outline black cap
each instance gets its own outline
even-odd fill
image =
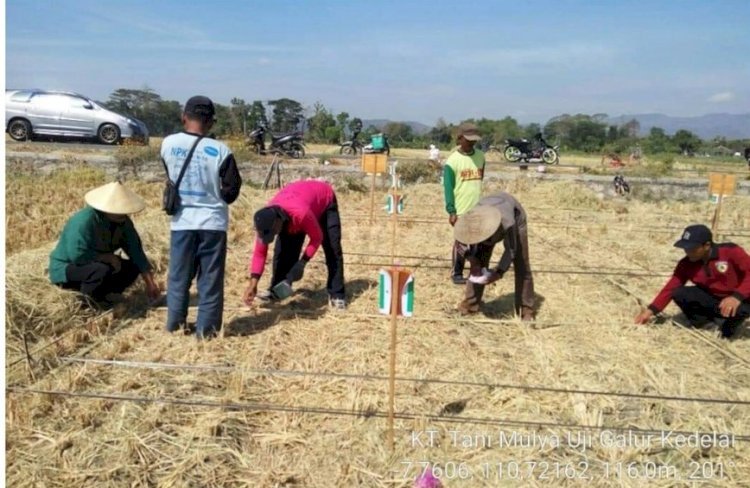
[[[278,217],[279,217],[274,208],[270,207],[266,207],[257,211],[254,216],[254,220],[255,228],[258,234],[258,237],[266,244],[273,242],[275,235],[273,231],[273,227]]]
[[[215,114],[215,108],[213,102],[208,97],[202,96],[193,96],[185,103],[184,114],[198,116],[203,118],[208,117],[213,117]]]
[[[676,247],[689,250],[712,241],[712,234],[709,228],[704,225],[698,224],[686,227],[683,232],[680,240],[676,241],[673,245]]]

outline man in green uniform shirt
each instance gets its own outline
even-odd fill
[[[451,226],[455,224],[459,216],[471,210],[478,202],[481,196],[485,165],[485,157],[483,152],[474,147],[480,136],[477,126],[471,123],[463,123],[458,127],[457,140],[459,147],[446,160],[443,171],[443,180],[446,210],[449,215],[449,222]],[[452,274],[453,283],[458,285],[466,283],[463,273],[465,262],[463,255],[466,249],[456,240],[453,247],[452,258],[453,263]]]
[[[152,300],[159,298],[161,292],[153,277],[150,264],[143,250],[140,238],[129,215],[145,209],[145,202],[137,195],[123,186],[120,182],[113,182],[90,191],[84,196],[88,206],[74,214],[65,225],[57,245],[50,256],[49,270],[50,282],[64,288],[76,290],[98,302],[105,304],[112,301],[136,280],[139,274],[144,280],[148,297]],[[122,258],[113,253],[121,248],[130,259]]]

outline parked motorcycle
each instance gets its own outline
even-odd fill
[[[247,143],[253,147],[256,153],[261,154],[274,154],[283,155],[294,158],[302,158],[305,154],[305,148],[302,132],[294,132],[278,135],[269,132],[265,126],[259,126],[248,134]],[[265,136],[267,132],[271,134],[271,144],[267,149],[265,146]]]
[[[559,146],[551,146],[538,134],[533,142],[526,139],[506,139],[503,153],[506,160],[510,162],[516,162],[521,161],[528,162],[532,160],[540,160],[547,164],[555,164],[559,163]]]

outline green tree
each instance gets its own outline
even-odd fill
[[[147,121],[146,123],[150,131],[153,135],[165,136],[169,134],[177,132],[182,129],[182,122],[181,118],[183,110],[181,105],[178,101],[171,100],[167,101],[160,101],[156,110],[153,120],[152,118],[151,127]]]
[[[340,112],[336,117],[336,122],[339,133],[338,140],[343,141],[347,139],[347,128],[349,124],[349,114],[346,112]]]
[[[272,109],[271,129],[276,132],[290,132],[298,130],[300,123],[305,120],[303,114],[304,110],[301,104],[294,100],[286,98],[268,101],[268,104]]]
[[[644,148],[649,153],[660,153],[672,151],[672,145],[669,137],[662,128],[656,127],[651,127],[648,137],[644,141]]]
[[[559,139],[564,147],[571,149],[592,152],[600,151],[606,142],[607,134],[607,127],[606,123],[598,121],[589,115],[579,114],[572,116],[568,114],[564,114],[553,118],[545,125],[544,132],[548,138],[555,138]]]
[[[338,144],[341,143],[342,135],[341,137],[342,132],[340,128],[336,126],[328,126],[325,130],[323,137],[323,142],[334,144]]]
[[[214,103],[215,109],[215,122],[211,130],[214,135],[218,137],[224,137],[232,135],[232,122],[231,120],[232,116],[230,107],[216,103]]]
[[[616,141],[620,138],[620,134],[618,126],[614,125],[612,125],[608,127],[607,132],[607,141],[608,143],[612,143]]]
[[[230,104],[230,118],[231,134],[241,134],[245,133],[247,128],[248,106],[244,100],[236,97],[231,99]]]
[[[161,97],[150,88],[146,87],[140,89],[131,89],[121,88],[114,91],[109,97],[106,103],[107,108],[123,113],[131,114],[137,118],[142,118],[144,114],[153,111],[157,108],[157,104],[161,101]]]
[[[620,133],[622,138],[637,138],[640,130],[640,123],[636,119],[632,119],[627,122],[620,127]]]
[[[248,121],[248,130],[253,130],[260,126],[268,127],[268,120],[266,114],[266,109],[261,101],[257,100],[252,103],[249,110]]]
[[[412,127],[402,122],[389,122],[384,126],[382,131],[388,138],[392,146],[395,141],[401,143],[408,143],[412,141],[414,136]]]
[[[325,108],[321,102],[316,102],[314,106],[314,115],[307,119],[308,135],[309,140],[317,142],[330,142],[329,138],[331,133],[328,129],[336,126],[336,121],[329,111]],[[335,142],[339,142],[337,136]]]
[[[451,143],[453,138],[452,135],[452,127],[446,123],[446,122],[441,116],[438,120],[433,128],[431,128],[427,135],[427,138],[434,143],[441,145],[447,145]]]
[[[673,143],[675,144],[682,154],[689,155],[693,155],[702,144],[702,140],[697,136],[688,130],[680,129],[675,134],[672,139]]]
[[[134,89],[120,88],[111,93],[107,101],[102,104],[109,109],[127,116],[135,118],[144,122],[148,128],[151,135],[161,136],[181,130],[181,117],[182,109],[180,103],[176,101],[165,101],[156,93],[148,87],[140,89]]]
[[[542,132],[541,124],[536,123],[532,123],[527,125],[527,126],[523,128],[523,137],[529,139],[533,138],[537,134]]]

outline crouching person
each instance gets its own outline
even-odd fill
[[[327,286],[330,306],[336,309],[346,309],[343,252],[341,242],[341,224],[335,192],[329,183],[319,181],[307,180],[292,183],[284,187],[269,201],[268,205],[255,213],[254,222],[257,235],[249,268],[250,280],[243,297],[244,301],[249,307],[255,298],[275,300],[281,298],[272,290],[283,281],[290,285],[303,277],[305,266],[322,244],[328,273]],[[269,245],[275,240],[271,285],[268,292],[258,295],[257,285],[264,269]],[[310,240],[302,253],[306,235]]]
[[[635,317],[635,323],[646,324],[654,315],[659,313],[673,300],[685,315],[692,326],[700,326],[710,321],[716,322],[720,327],[722,337],[727,338],[734,336],[741,323],[750,316],[750,255],[741,247],[732,243],[715,244],[712,240],[712,232],[704,225],[692,225],[685,228],[681,239],[675,242],[674,246],[683,249],[686,256],[679,261],[672,276],[650,305]],[[685,286],[689,280],[695,286]]]
[[[67,289],[76,290],[89,297],[102,306],[107,306],[120,299],[119,295],[131,285],[140,274],[145,284],[148,297],[152,300],[158,299],[161,292],[153,277],[150,264],[144,252],[140,238],[129,215],[145,209],[145,203],[138,195],[126,188],[119,182],[113,182],[89,191],[85,196],[86,207],[72,216],[65,225],[57,245],[50,255],[49,276],[52,283]],[[129,259],[122,258],[114,253],[119,250],[125,251]]]
[[[464,255],[471,265],[471,274],[466,286],[465,297],[458,307],[462,314],[478,313],[481,304],[485,285],[493,283],[503,277],[512,264],[514,269],[515,287],[515,312],[525,321],[534,320],[535,299],[532,274],[529,260],[528,237],[526,214],[520,203],[510,194],[503,192],[481,198],[476,206],[463,215],[459,217],[454,227],[454,237],[456,241],[468,247]],[[488,270],[495,245],[502,241],[504,245],[504,252],[497,266]]]

